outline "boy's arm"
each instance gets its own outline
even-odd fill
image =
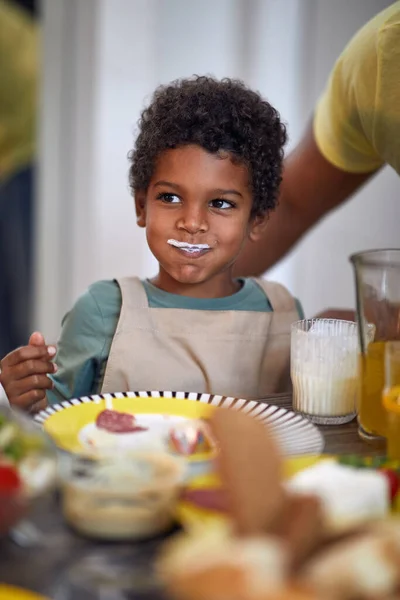
[[[76,397],[88,395],[98,392],[99,375],[108,357],[118,318],[120,309],[119,290],[114,282],[100,282],[92,287],[82,296],[78,300],[72,309],[64,319],[56,357],[57,373],[51,376],[54,386],[47,394],[48,404],[53,404]],[[115,314],[104,313],[104,290],[107,294],[105,305],[109,304],[110,291],[115,305]]]
[[[0,381],[4,388],[11,405],[32,412],[36,412],[42,409],[48,404],[53,404],[73,397],[91,394],[97,391],[99,372],[107,359],[119,315],[121,302],[119,288],[112,282],[99,282],[83,295],[64,319],[56,357],[56,365],[52,362],[56,349],[46,345],[42,335],[38,333],[33,334],[27,346],[14,350],[1,361]],[[105,319],[103,311],[104,306],[107,310]]]

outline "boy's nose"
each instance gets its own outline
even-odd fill
[[[183,229],[192,234],[199,232],[203,232],[208,229],[208,225],[206,212],[200,208],[187,208],[180,217],[177,223],[178,229]]]

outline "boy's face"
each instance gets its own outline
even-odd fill
[[[172,293],[202,297],[215,297],[232,294],[235,290],[232,275],[232,268],[247,239],[257,239],[266,218],[250,218],[252,206],[252,197],[249,185],[247,168],[243,164],[234,163],[227,153],[217,155],[208,153],[199,146],[190,145],[164,151],[158,160],[146,194],[139,194],[135,197],[138,224],[146,229],[147,240],[150,248],[160,265],[160,270],[155,282],[161,288]]]

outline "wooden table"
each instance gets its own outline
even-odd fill
[[[21,547],[7,539],[0,540],[0,582],[32,590],[52,600],[167,600],[157,584],[154,572],[155,555],[165,537],[134,544],[106,543],[94,543],[77,535],[65,525],[61,513],[59,497],[53,495],[45,500],[34,512],[31,518],[41,533],[42,540],[32,547]]]
[[[323,434],[325,441],[324,453],[329,454],[355,454],[373,456],[385,455],[385,445],[381,443],[370,444],[361,439],[358,434],[358,429],[357,420],[355,419],[348,424],[333,426],[318,426],[318,428]],[[290,394],[284,394],[277,396],[272,399],[268,399],[269,402],[287,409],[292,409],[292,398]]]
[[[135,544],[107,544],[95,543],[82,539],[67,528],[62,519],[58,498],[52,497],[40,503],[32,519],[43,533],[43,543],[39,543],[36,547],[23,548],[8,540],[0,540],[0,581],[24,587],[39,592],[55,600],[118,600],[134,598],[138,600],[161,600],[165,597],[157,587],[153,571],[154,558],[160,545],[161,539]],[[351,423],[339,426],[324,426],[320,428],[325,438],[325,454],[352,454],[375,455],[384,454],[384,448],[370,445],[360,439],[357,432],[357,424],[355,420]],[[291,409],[291,395],[281,395],[266,399],[269,403]],[[90,573],[92,583],[85,588],[81,582]],[[129,588],[131,591],[115,591],[116,586]]]

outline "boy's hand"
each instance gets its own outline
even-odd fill
[[[53,383],[47,375],[57,372],[57,366],[51,362],[56,353],[56,348],[45,344],[44,337],[39,333],[33,333],[27,346],[21,347],[13,351],[0,361],[1,372],[0,381],[8,397],[10,404],[31,412],[37,412],[47,406],[46,390],[53,388]]]

